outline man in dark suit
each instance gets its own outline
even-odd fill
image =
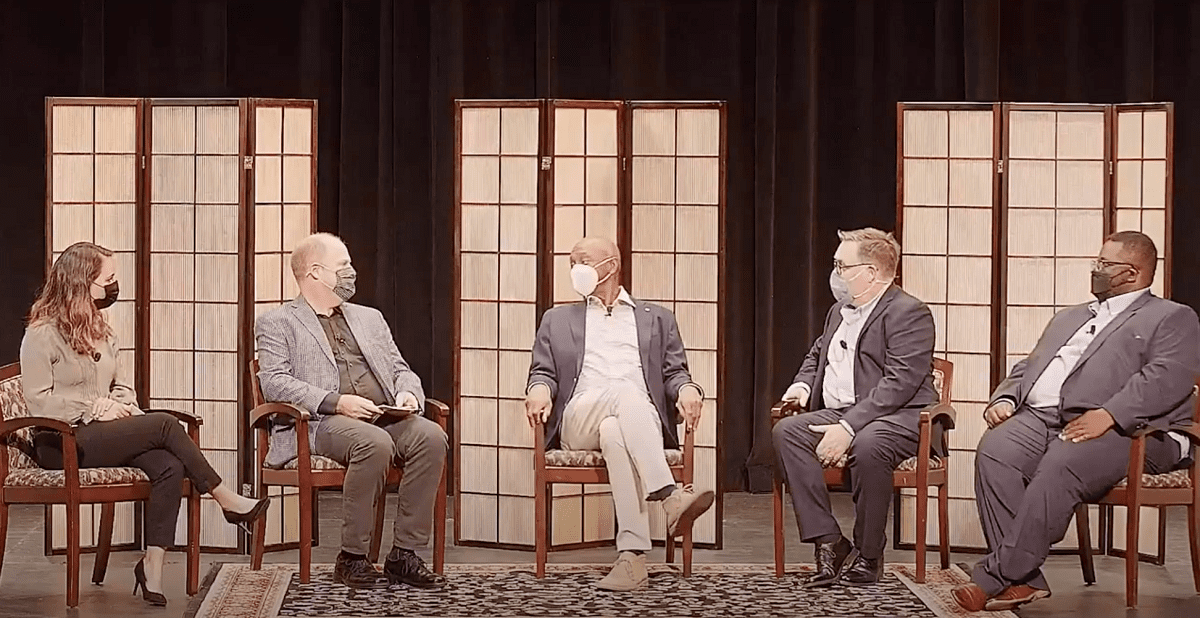
[[[917,453],[919,411],[938,401],[931,376],[935,329],[932,314],[925,304],[893,284],[901,249],[892,235],[870,228],[839,233],[840,244],[836,252],[829,284],[837,301],[827,315],[824,333],[816,340],[783,398],[811,411],[779,420],[773,431],[773,441],[792,499],[802,539],[815,544],[816,572],[804,580],[805,587],[829,586],[840,579],[850,585],[869,585],[878,581],[882,566],[888,510],[893,492],[893,471],[898,464]],[[843,536],[832,512],[822,467],[845,464],[849,468],[856,513],[853,544]],[[856,549],[856,557],[844,573],[843,568]]]
[[[1113,233],[1104,244],[1091,272],[1091,290],[1098,301],[1061,310],[1048,324],[1031,354],[1014,366],[1007,379],[998,386],[984,415],[990,428],[981,439],[976,458],[976,500],[990,552],[974,569],[971,583],[954,588],[955,599],[967,610],[1007,610],[1050,595],[1040,568],[1052,545],[1063,538],[1076,508],[1082,501],[1102,496],[1126,475],[1132,434],[1147,425],[1165,430],[1190,424],[1194,381],[1200,371],[1200,322],[1192,308],[1154,296],[1149,289],[1155,274],[1158,253],[1151,239],[1138,231]],[[1190,462],[1190,444],[1178,435],[1157,435],[1146,438],[1146,473],[1163,473]]]
[[[669,535],[682,534],[714,502],[715,492],[676,487],[663,448],[679,448],[674,409],[679,408],[688,427],[695,427],[701,415],[703,394],[688,372],[685,350],[674,315],[663,307],[633,299],[619,284],[621,263],[617,246],[608,239],[586,238],[577,243],[570,254],[572,286],[585,302],[554,308],[543,314],[532,352],[525,407],[530,424],[546,423],[548,447],[602,451],[608,472],[616,512],[618,559],[610,573],[597,584],[602,590],[623,591],[642,588],[648,583],[644,552],[651,548],[647,501],[661,501],[666,516]]]

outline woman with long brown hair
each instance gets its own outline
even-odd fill
[[[139,408],[129,375],[120,358],[114,333],[102,310],[115,303],[119,293],[114,252],[91,243],[81,242],[69,246],[53,264],[47,281],[33,306],[20,352],[22,389],[32,415],[58,419],[75,427],[80,467],[137,467],[145,472],[153,485],[146,509],[146,552],[135,568],[135,594],[140,586],[144,600],[155,605],[166,605],[161,576],[166,547],[173,543],[180,504],[182,479],[186,476],[200,492],[210,493],[223,510],[226,521],[243,526],[266,515],[269,499],[255,500],[242,496],[225,484],[173,416],[165,413],[145,413]],[[37,462],[45,468],[62,469],[61,444],[43,433],[35,438]]]

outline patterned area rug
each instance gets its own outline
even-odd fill
[[[397,586],[382,590],[356,591],[332,582],[332,565],[314,565],[310,584],[301,585],[295,564],[265,565],[262,571],[252,571],[247,564],[217,564],[202,602],[188,618],[321,618],[436,616],[496,616],[519,617],[613,616],[625,617],[716,616],[878,617],[887,618],[971,616],[997,618],[1016,618],[1011,612],[967,614],[950,598],[950,588],[969,579],[956,565],[945,571],[931,568],[925,584],[915,584],[913,565],[889,564],[879,585],[861,588],[841,586],[809,591],[798,587],[795,576],[812,570],[812,565],[789,565],[787,578],[775,578],[770,564],[696,564],[691,578],[683,578],[678,566],[650,564],[650,589],[633,593],[607,593],[593,587],[610,565],[550,564],[544,580],[535,579],[531,565],[457,564],[445,566],[451,584],[444,590],[432,592]]]

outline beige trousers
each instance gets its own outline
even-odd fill
[[[617,521],[616,545],[619,551],[648,551],[651,547],[649,516],[645,496],[674,483],[664,452],[662,427],[658,413],[649,397],[633,385],[615,384],[610,387],[575,394],[565,407],[561,438],[563,448],[569,450],[599,450],[603,453],[609,477]]]

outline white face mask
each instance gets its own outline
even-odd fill
[[[585,264],[577,264],[572,267],[570,273],[573,288],[579,294],[584,297],[590,296],[595,290],[598,285],[609,278],[615,271],[615,269],[611,271],[602,279],[600,278],[596,267],[600,266],[616,258],[611,257],[601,261],[594,266]]]

